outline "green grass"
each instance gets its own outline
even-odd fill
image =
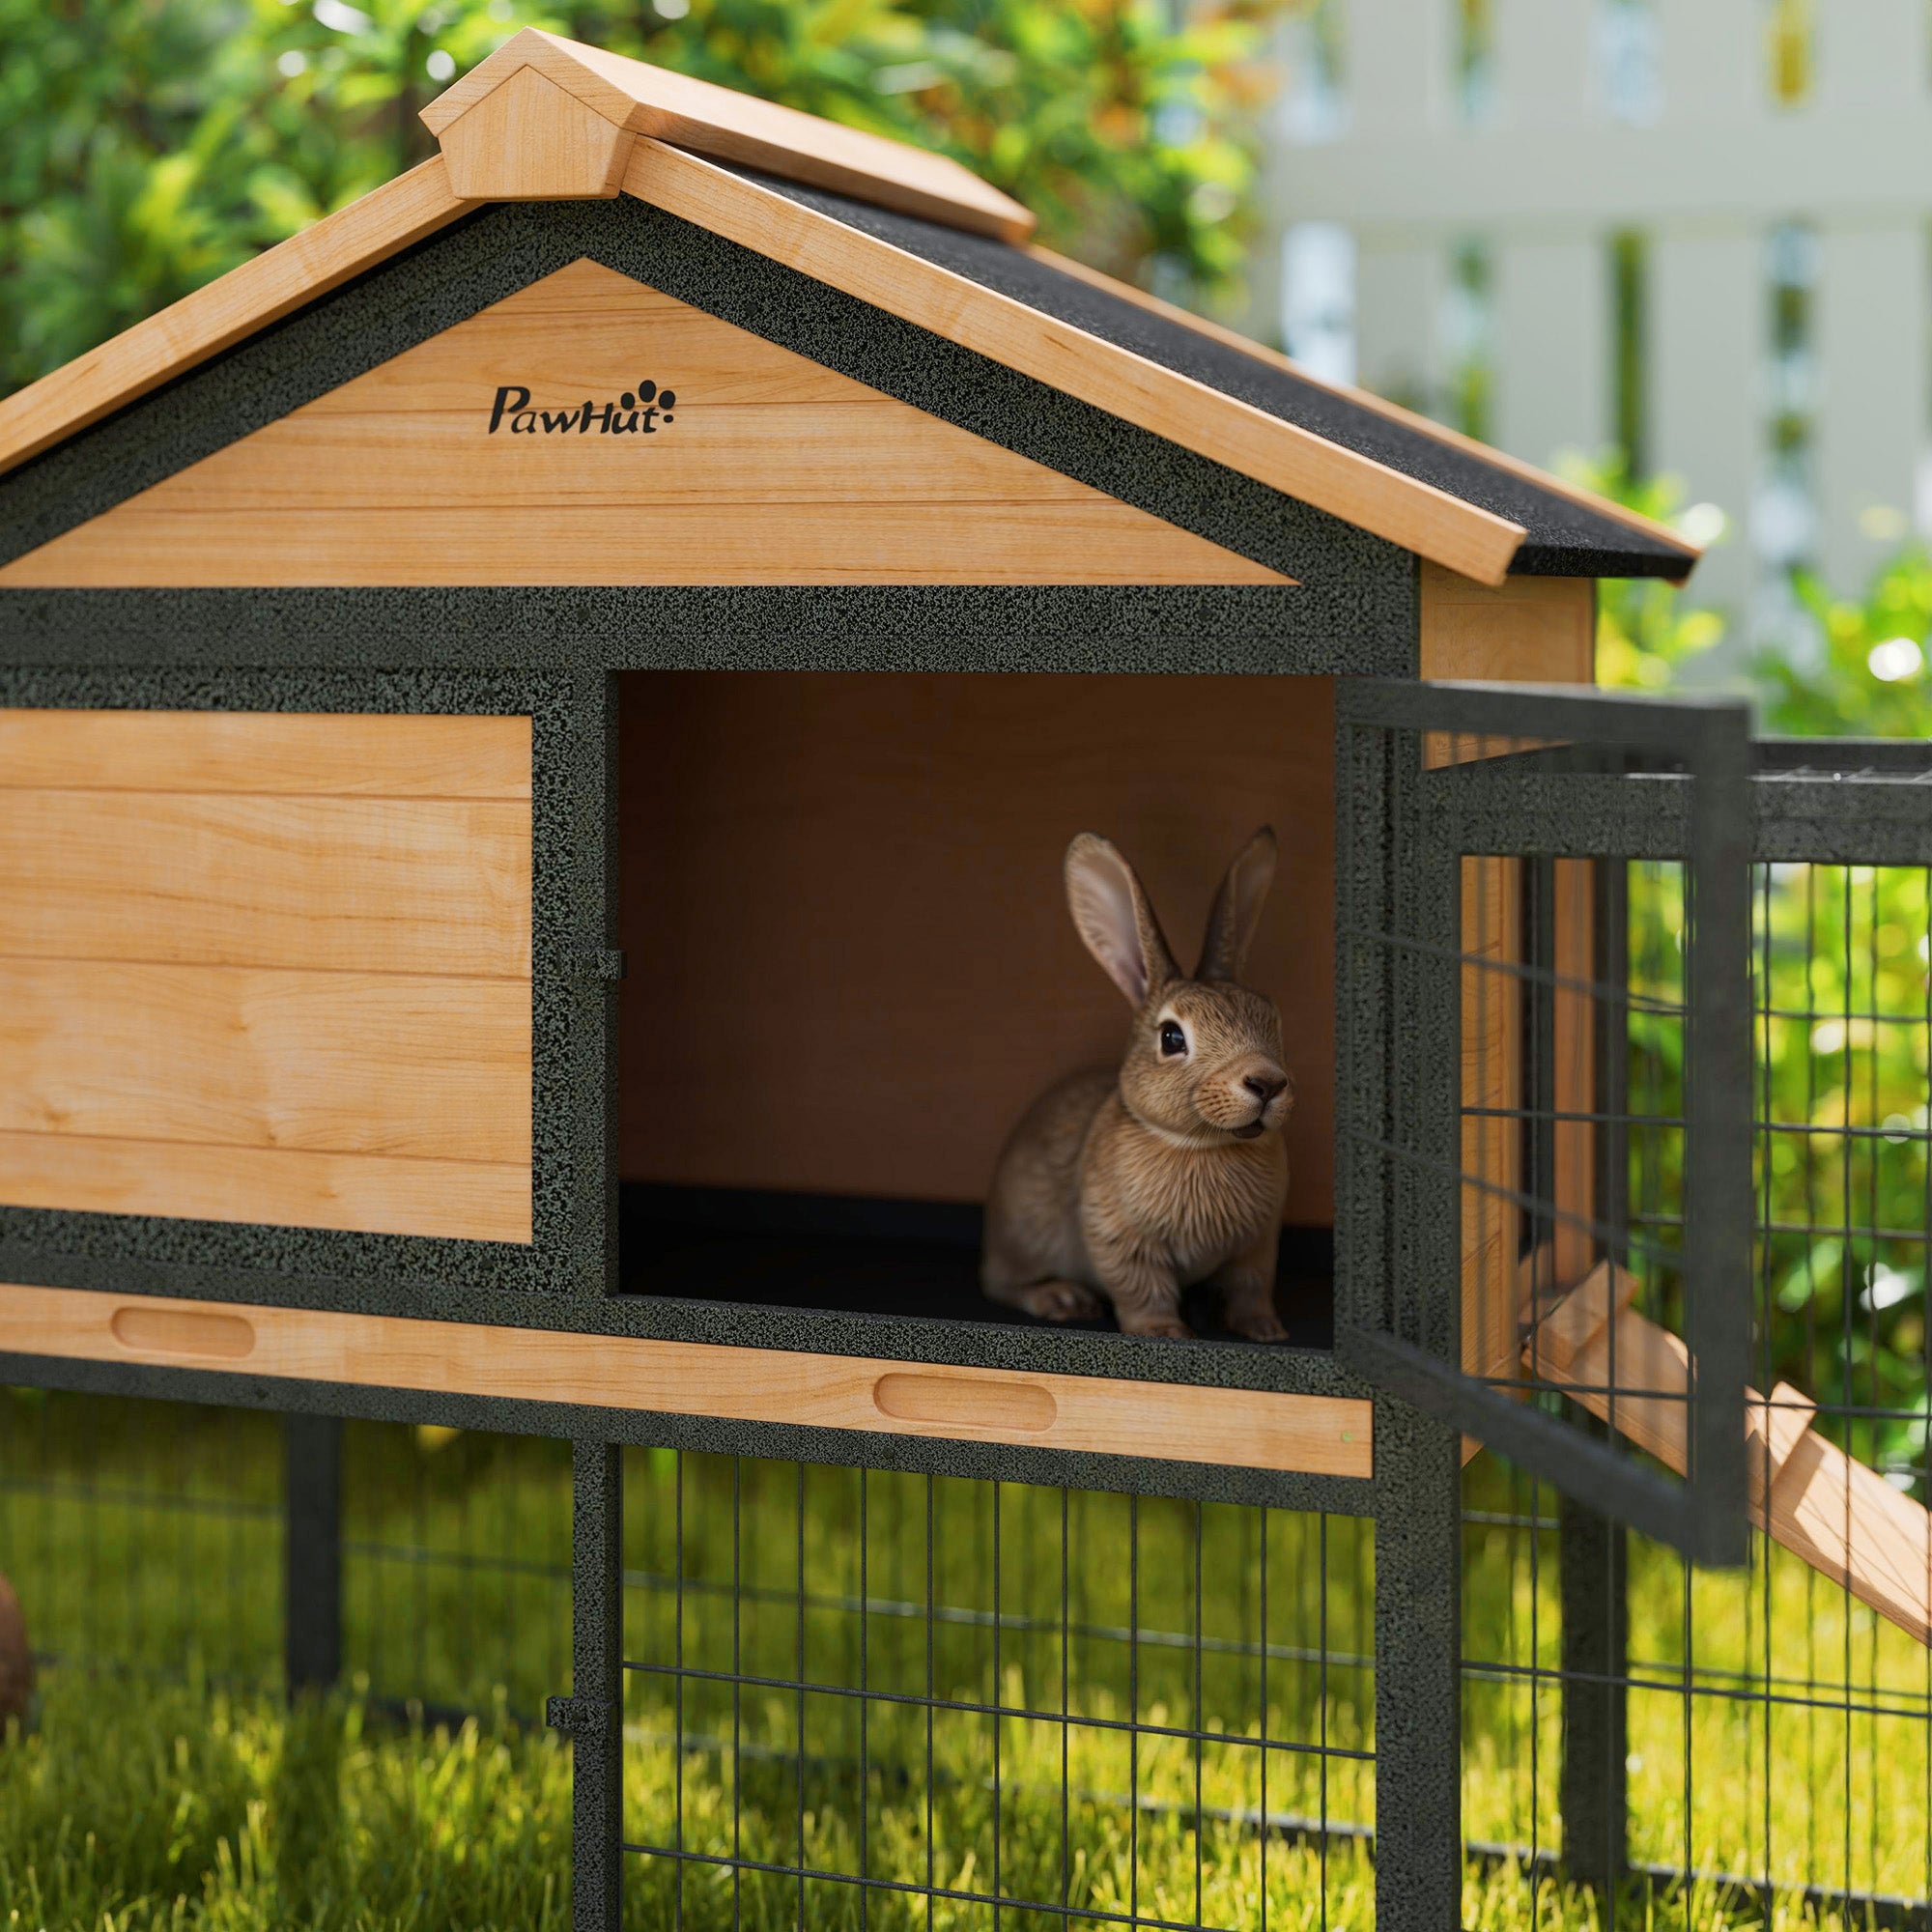
[[[304,1928],[519,1928],[546,1932],[568,1924],[569,1755],[548,1736],[472,1720],[451,1734],[369,1724],[358,1705],[339,1700],[290,1713],[268,1696],[99,1676],[70,1667],[50,1673],[38,1732],[0,1749],[0,1926],[127,1932],[191,1926],[220,1932]]]
[[[927,1924],[926,1907],[895,1884],[991,1893],[1012,1898],[1234,1927],[1272,1926],[1369,1924],[1373,1875],[1360,1848],[1295,1837],[1294,1818],[1366,1824],[1374,1815],[1371,1531],[1357,1520],[1071,1494],[1007,1486],[627,1451],[625,1834],[699,1857],[627,1859],[631,1925],[690,1928],[795,1926],[800,1882],[725,1863],[809,1864],[803,1906],[812,1930],[849,1926],[883,1928]],[[273,1693],[279,1633],[279,1440],[272,1421],[238,1413],[0,1395],[0,1567],[14,1577],[43,1647],[59,1652],[38,1731],[0,1754],[0,1927],[536,1926],[566,1922],[567,1754],[511,1718],[568,1689],[568,1459],[557,1445],[354,1424],[349,1431],[347,1662],[371,1694],[489,1713],[479,1727],[412,1729],[342,1703],[288,1719]],[[1633,1652],[1647,1685],[1631,1697],[1634,1856],[1916,1896],[1926,1891],[1929,1657],[1777,1551],[1768,1572],[1690,1582],[1666,1553],[1639,1545],[1633,1559]],[[1490,1666],[1555,1665],[1559,1634],[1554,1536],[1472,1522],[1465,1535],[1464,1825],[1475,1840],[1558,1844],[1559,1697],[1551,1680],[1491,1681]],[[1470,1867],[1464,1924],[1493,1930],[1593,1923],[1592,1898],[1480,1862]],[[1749,1903],[1704,1887],[1627,1903],[1618,1924],[1717,1929],[1757,1921]],[[1551,1506],[1482,1462],[1470,1496],[1488,1510]],[[1822,1686],[1838,1711],[1726,1697],[1771,1671],[1783,1696]],[[989,1907],[940,1899],[930,1925],[992,1929]],[[1044,1932],[1060,1919],[1006,1907],[1000,1927]],[[1895,1704],[1897,1718],[1844,1711],[1849,1702]]]

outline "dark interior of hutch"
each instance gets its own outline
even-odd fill
[[[627,1292],[940,1320],[1027,1321],[981,1299],[976,1279],[981,1203],[1001,1142],[1035,1094],[1065,1072],[1120,1060],[1129,1012],[1072,930],[1062,885],[1061,859],[1074,832],[1103,832],[1138,867],[1182,970],[1192,970],[1214,885],[1256,825],[1275,826],[1282,858],[1245,978],[1278,1002],[1298,1101],[1285,1130],[1291,1174],[1277,1299],[1293,1346],[1331,1344],[1334,1169],[1334,903],[1333,684],[1327,677],[648,671],[620,678],[618,936],[628,964],[618,1002],[621,1286]],[[1198,1334],[1217,1334],[1213,1298],[1196,1293],[1187,1308]]]

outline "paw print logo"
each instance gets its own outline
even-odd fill
[[[673,390],[666,389],[660,392],[654,380],[646,379],[639,384],[635,393],[626,391],[620,399],[620,407],[626,411],[655,405],[662,421],[668,423],[674,419],[671,412],[675,405],[676,398]]]

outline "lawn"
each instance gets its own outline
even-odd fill
[[[714,1926],[991,1927],[990,1894],[1057,1909],[1003,1908],[1000,1926],[1045,1932],[1063,1904],[1122,1918],[1230,1926],[1330,1925],[1367,1925],[1373,1879],[1359,1839],[1306,1825],[1365,1826],[1374,1812],[1369,1526],[1350,1520],[647,1452],[627,1453],[625,1836],[631,1924]],[[0,1927],[545,1926],[567,1918],[568,1752],[526,1719],[568,1684],[568,1463],[558,1444],[355,1424],[348,1438],[347,1664],[366,1696],[288,1717],[274,1693],[279,1638],[278,1439],[272,1420],[237,1412],[0,1395],[0,1554],[55,1665],[35,1733],[0,1752]],[[1770,1571],[1690,1579],[1665,1552],[1639,1546],[1633,1565],[1632,1854],[1640,1860],[1923,1896],[1932,1763],[1928,1655],[1775,1551]],[[1483,1462],[1472,1469],[1465,1584],[1465,1825],[1472,1839],[1549,1849],[1559,1842],[1557,1687],[1557,1587],[1553,1534],[1521,1521],[1550,1503]],[[1587,1924],[1596,1902],[1490,1859],[1470,1862],[1465,1925]],[[1757,1922],[1748,1901],[1708,1885],[1652,1899],[1631,1923],[1712,1927]],[[966,1896],[932,1907],[895,1887],[932,1884]],[[439,1729],[440,1708],[477,1714]]]

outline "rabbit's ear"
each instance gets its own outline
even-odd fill
[[[1088,949],[1136,1009],[1145,1004],[1151,992],[1179,975],[1142,884],[1128,863],[1108,839],[1085,832],[1072,839],[1064,862],[1067,897],[1074,923]]]
[[[1262,827],[1233,860],[1217,893],[1208,917],[1203,953],[1194,978],[1204,980],[1237,980],[1276,867],[1278,844],[1271,827]]]

